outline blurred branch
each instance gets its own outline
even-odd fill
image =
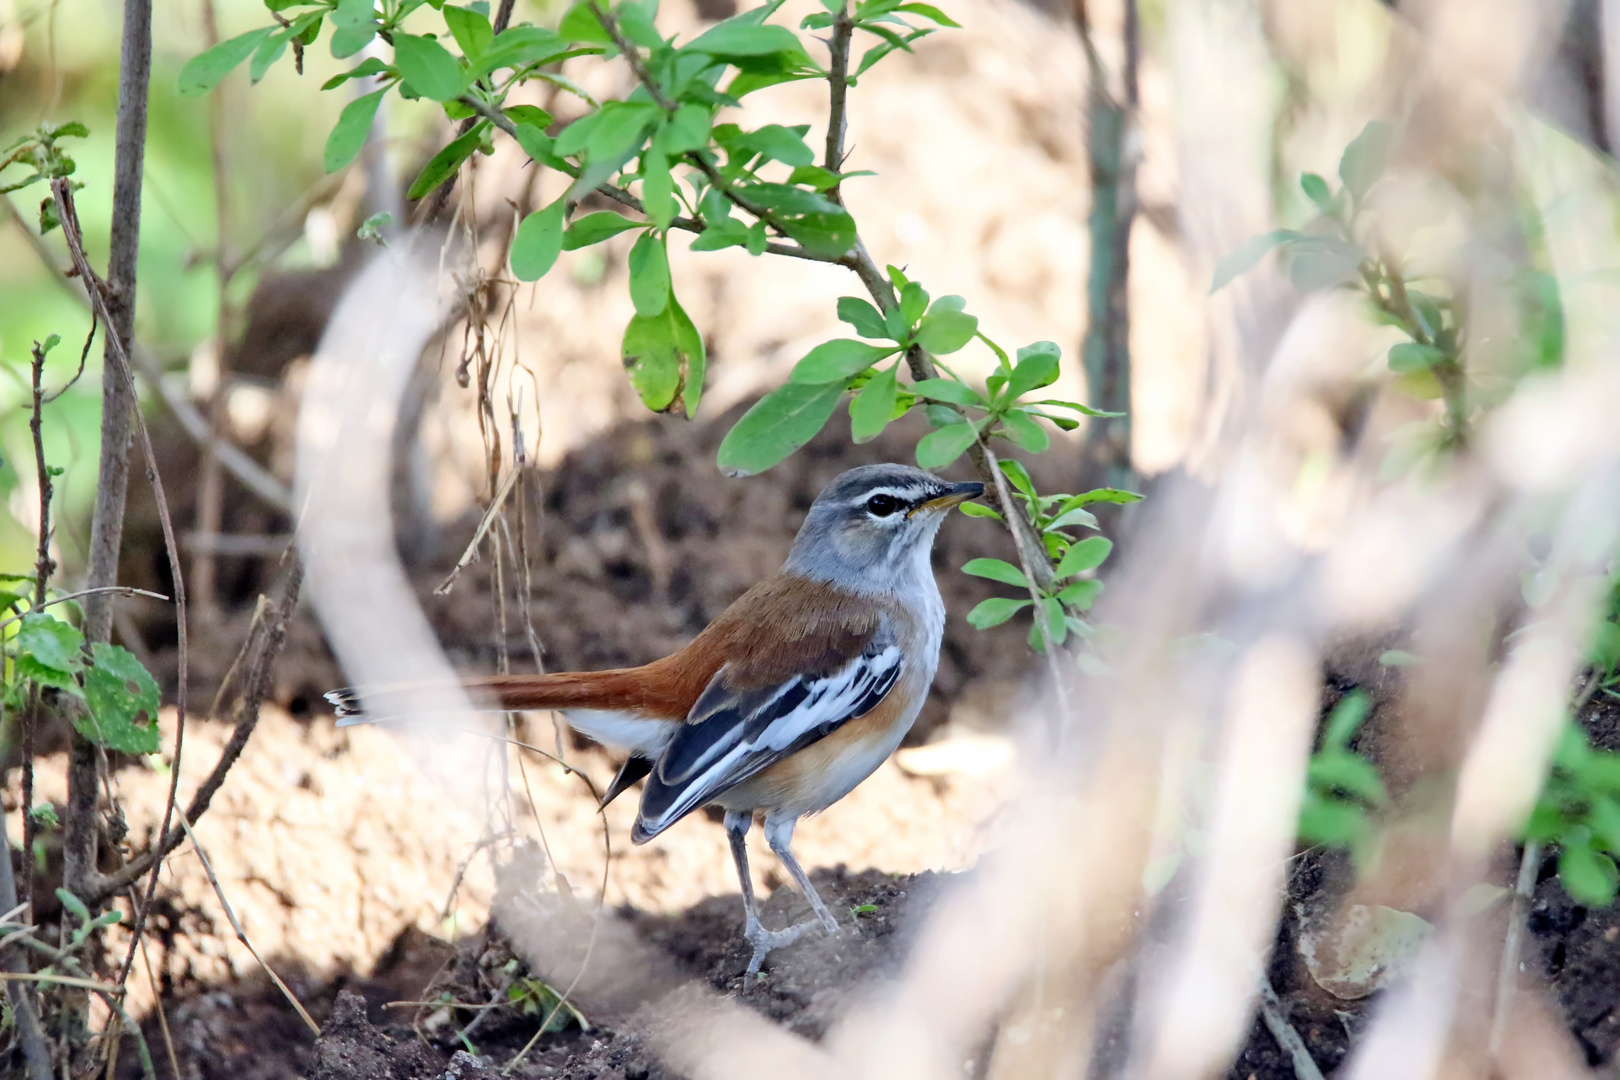
[[[213,438],[207,420],[184,395],[167,385],[161,366],[156,357],[136,343],[128,353],[140,375],[160,396],[185,433],[197,444],[210,447],[225,468],[266,505],[287,514],[292,513],[292,498],[284,485],[243,451],[227,440]],[[31,248],[59,285],[94,314],[94,307],[81,285],[75,287],[71,277],[56,266],[54,257],[43,241],[26,223],[8,196],[0,201]],[[239,269],[254,252],[249,252],[232,270]]]
[[[1133,487],[1130,451],[1129,245],[1137,207],[1136,176],[1138,134],[1140,30],[1137,0],[1124,1],[1122,100],[1115,99],[1108,86],[1108,72],[1097,49],[1086,0],[1075,0],[1074,10],[1086,63],[1088,82],[1086,120],[1092,203],[1088,221],[1090,252],[1087,292],[1088,323],[1081,352],[1093,407],[1122,414],[1115,418],[1093,418],[1087,428],[1085,455],[1091,465],[1102,471],[1107,485]]]
[[[1288,1020],[1281,1002],[1266,976],[1262,973],[1259,978],[1259,1004],[1262,1020],[1278,1044],[1289,1056],[1297,1080],[1324,1080],[1323,1074],[1311,1056],[1302,1038]]]
[[[229,163],[225,142],[227,126],[227,79],[208,96],[208,127],[216,222],[213,262],[217,280],[216,324],[213,335],[214,383],[208,398],[209,439],[202,444],[194,512],[195,531],[212,534],[220,531],[223,514],[224,485],[219,456],[212,450],[220,441],[225,425],[229,371],[228,338],[232,313],[228,237],[230,232]],[[192,587],[196,617],[204,627],[216,626],[221,617],[215,598],[216,559],[213,550],[201,549],[192,551]],[[212,48],[220,42],[214,0],[201,0],[201,13],[207,47]]]

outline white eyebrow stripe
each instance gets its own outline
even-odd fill
[[[913,501],[931,497],[935,488],[918,485],[896,486],[870,489],[859,497],[855,502],[863,504],[874,497],[880,495],[886,495],[906,501]]]

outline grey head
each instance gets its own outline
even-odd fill
[[[889,592],[910,584],[913,577],[928,574],[931,544],[949,509],[984,492],[979,482],[953,483],[916,468],[892,463],[857,467],[841,474],[820,492],[798,534],[783,570],[810,578],[832,582],[861,592]]]

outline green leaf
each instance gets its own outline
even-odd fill
[[[875,374],[852,401],[850,407],[852,439],[855,443],[861,444],[869,441],[881,433],[894,416],[898,394],[897,366],[892,366]]]
[[[1033,503],[1037,498],[1035,486],[1025,467],[1018,461],[1010,459],[1002,459],[999,463],[1000,470],[1013,485],[1016,490]]]
[[[1375,805],[1380,805],[1387,801],[1387,792],[1378,772],[1369,761],[1357,754],[1338,748],[1328,748],[1310,758],[1308,769],[1308,781],[1320,788],[1337,791]]]
[[[335,28],[330,43],[330,52],[335,59],[345,59],[362,51],[376,36],[378,27],[374,21],[361,26]]]
[[[495,38],[491,46],[474,65],[474,74],[480,77],[503,68],[517,68],[544,62],[570,52],[570,43],[561,35],[549,29],[531,26],[509,27]]]
[[[987,404],[981,395],[965,384],[951,379],[934,378],[918,381],[909,388],[918,396],[934,401],[939,401],[966,407],[983,407]]]
[[[82,668],[83,635],[78,629],[49,615],[31,612],[22,617],[14,643],[17,675],[67,692],[76,696],[82,696],[76,675]]]
[[[411,35],[395,31],[393,37],[395,64],[410,87],[421,96],[442,103],[458,97],[466,87],[462,70],[456,59],[435,40],[429,37]]]
[[[927,310],[930,298],[928,293],[918,282],[912,281],[906,283],[900,290],[899,310],[907,328],[915,326]]]
[[[1348,145],[1341,158],[1338,169],[1339,175],[1351,197],[1359,204],[1373,184],[1382,176],[1386,166],[1389,147],[1393,136],[1393,128],[1387,122],[1373,121],[1367,124],[1359,135]]]
[[[461,52],[470,60],[476,60],[491,46],[494,36],[492,26],[486,14],[471,9],[445,4],[441,12]]]
[[[930,4],[918,2],[900,4],[896,10],[920,15],[933,21],[939,25],[950,28],[961,28],[959,24],[947,16],[938,8]]]
[[[658,315],[664,310],[671,297],[671,284],[665,241],[648,230],[638,237],[628,257],[630,295],[638,315],[647,318]]]
[[[350,163],[362,149],[373,122],[382,98],[387,92],[386,88],[356,98],[344,107],[326,142],[324,162],[327,173],[334,172]]]
[[[1302,292],[1333,288],[1348,283],[1356,278],[1365,253],[1361,248],[1336,239],[1312,237],[1295,245],[1288,261],[1288,274],[1293,285]]]
[[[1112,418],[1124,416],[1124,412],[1114,412],[1096,409],[1079,403],[1053,399],[1047,399],[1030,403],[1035,405],[1064,408],[1078,412],[1086,416],[1096,418]]]
[[[607,102],[600,111],[598,120],[590,127],[584,150],[592,162],[605,162],[615,160],[640,146],[648,128],[656,121],[660,113],[654,104],[638,102]]]
[[[1006,438],[1016,446],[1030,454],[1039,454],[1044,452],[1050,447],[1050,435],[1023,409],[1013,409],[1001,418],[1001,427],[996,433]]]
[[[719,250],[729,247],[746,245],[749,235],[749,228],[737,220],[728,218],[722,221],[711,223],[690,245],[690,251],[706,251]]]
[[[614,212],[602,211],[587,215],[574,221],[564,233],[562,250],[570,251],[597,244],[623,232],[646,227],[646,223],[634,221]]]
[[[525,104],[506,106],[503,111],[515,124],[527,124],[543,131],[545,127],[549,126],[553,119],[550,113],[537,106]]]
[[[917,331],[917,343],[929,352],[940,355],[947,355],[960,350],[973,339],[977,331],[978,321],[976,317],[960,312],[946,310],[931,313],[922,319]]]
[[[530,123],[517,123],[515,127],[515,138],[523,152],[536,162],[549,162],[555,155],[554,147],[555,141],[540,128]]]
[[[1324,747],[1347,747],[1352,737],[1371,712],[1372,701],[1367,692],[1358,688],[1345,695],[1334,707],[1328,719],[1323,738]]]
[[[959,421],[936,430],[923,437],[918,443],[915,453],[919,466],[925,469],[940,468],[953,462],[973,444],[976,433],[972,424],[965,421]]]
[[[1577,901],[1590,907],[1605,907],[1614,900],[1620,876],[1613,861],[1608,855],[1600,853],[1585,845],[1571,845],[1565,847],[1560,854],[1558,865],[1559,877],[1566,892]]]
[[[1575,769],[1578,780],[1587,790],[1620,792],[1620,755],[1610,751],[1595,751]]]
[[[321,85],[322,91],[333,89],[353,79],[392,72],[391,68],[376,57],[369,57],[354,67],[331,78]]]
[[[1022,588],[1028,588],[1028,580],[1019,568],[1003,560],[991,558],[975,558],[961,567],[962,572],[975,576],[1000,582]]]
[[[676,215],[677,206],[674,194],[674,185],[667,156],[660,147],[660,139],[655,135],[652,145],[642,155],[642,197],[647,214],[659,229],[667,229]]]
[[[1073,507],[1056,515],[1044,531],[1060,530],[1077,525],[1095,530],[1101,527],[1095,516],[1085,509],[1078,507]]]
[[[91,921],[92,917],[87,905],[77,896],[65,888],[58,887],[54,892],[65,909],[71,913],[82,923],[87,923]]]
[[[882,316],[873,305],[862,299],[847,296],[839,298],[837,305],[838,318],[852,326],[857,333],[866,338],[885,339],[888,335],[885,329]]]
[[[460,167],[479,147],[487,124],[480,123],[441,149],[424,167],[407,191],[407,198],[411,200],[421,199],[455,174]]]
[[[290,38],[290,34],[282,33],[266,38],[254,53],[249,72],[251,84],[257,84],[274,64],[286,51]]]
[[[1346,847],[1363,835],[1369,826],[1366,810],[1358,804],[1327,798],[1314,791],[1307,791],[1301,809],[1298,825],[1298,836],[1307,843],[1341,847]]]
[[[707,146],[710,136],[712,118],[710,109],[694,103],[682,103],[663,126],[666,151],[676,154],[699,150]]]
[[[970,518],[987,518],[999,521],[1004,520],[1000,513],[988,506],[973,502],[966,502],[958,505],[958,510]]]
[[[1091,537],[1079,541],[1070,547],[1054,572],[1058,578],[1066,578],[1098,567],[1110,554],[1113,546],[1112,541],[1103,537]]]
[[[652,316],[636,314],[627,325],[621,348],[621,356],[634,387],[646,406],[656,412],[667,411],[684,389],[683,405],[689,417],[695,412],[701,392],[706,358],[701,336],[674,296],[670,293],[663,308]]]
[[[1097,502],[1122,505],[1140,502],[1144,497],[1140,494],[1117,488],[1104,487],[1091,490],[1072,497],[1065,503],[1066,507],[1082,506]]]
[[[1279,246],[1302,239],[1304,234],[1289,229],[1278,229],[1250,239],[1217,262],[1209,293],[1217,292],[1231,281],[1253,267],[1267,254]]]
[[[718,465],[726,475],[735,477],[753,475],[770,468],[810,441],[829,419],[844,389],[843,383],[807,384],[790,382],[769,393],[752,407],[726,435],[719,448]]]
[[[554,264],[561,250],[565,199],[560,198],[541,210],[530,214],[521,222],[511,245],[509,259],[514,274],[520,281],[534,281],[544,276]]]
[[[1301,175],[1300,184],[1303,193],[1325,214],[1332,215],[1336,209],[1332,195],[1325,180],[1318,174],[1308,172]]]
[[[1601,840],[1604,847],[1611,852],[1620,852],[1620,803],[1608,795],[1599,794],[1592,799],[1587,818],[1588,824],[1597,839]]]
[[[1404,342],[1391,347],[1388,354],[1389,369],[1396,374],[1405,374],[1426,369],[1447,358],[1445,352],[1433,346],[1412,342]]]
[[[1031,606],[1032,600],[1015,600],[1004,598],[990,598],[976,605],[967,615],[967,622],[976,629],[986,629],[1003,623],[1023,609]]]
[[[1057,593],[1057,599],[1066,606],[1075,610],[1084,611],[1089,610],[1094,603],[1096,598],[1103,591],[1104,583],[1094,579],[1087,579],[1072,583]]]
[[[791,167],[811,165],[816,157],[797,130],[778,124],[771,124],[751,132],[741,141],[742,145],[772,160],[781,162]]]
[[[822,195],[784,184],[756,183],[739,188],[739,194],[770,211],[785,233],[814,255],[825,258],[837,258],[852,248],[857,238],[855,222],[847,210]]]
[[[264,40],[277,30],[277,26],[268,26],[239,35],[222,42],[194,57],[183,66],[178,78],[178,90],[181,97],[197,97],[213,89],[224,77],[256,51]]]
[[[155,680],[132,654],[121,647],[98,642],[93,647],[93,664],[85,673],[85,694],[89,716],[75,720],[75,727],[87,738],[112,750],[135,755],[155,753],[159,748],[159,735],[156,723],[160,702],[159,688]],[[145,722],[137,722],[144,713]]]
[[[1061,350],[1055,343],[1043,341],[1018,349],[1017,362],[1004,390],[1004,400],[1015,401],[1031,390],[1051,384],[1059,375]]]
[[[796,364],[790,378],[792,383],[813,384],[842,383],[877,362],[896,353],[897,347],[876,346],[852,339],[835,339],[814,348]]]
[[[612,44],[612,38],[593,11],[590,3],[582,0],[567,11],[558,25],[558,33],[571,41],[608,45]]]
[[[788,29],[775,25],[751,25],[742,23],[735,19],[729,19],[711,28],[685,47],[685,49],[719,57],[756,57],[785,52],[795,59],[801,58],[808,59],[797,37]]]

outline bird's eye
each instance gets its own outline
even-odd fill
[[[896,497],[886,494],[878,494],[871,497],[866,505],[867,510],[873,515],[879,517],[886,517],[891,515],[901,508],[901,503]]]

